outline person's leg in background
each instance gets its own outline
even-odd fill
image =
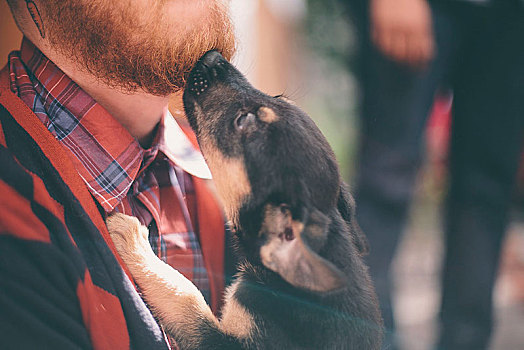
[[[379,299],[386,329],[386,337],[383,348],[391,350],[394,346],[394,324],[391,297],[390,267],[399,239],[403,230],[420,162],[424,128],[429,110],[432,105],[435,93],[448,69],[459,36],[445,13],[441,13],[440,9],[433,9],[433,22],[437,49],[435,59],[423,69],[419,69],[396,63],[381,54],[372,44],[369,36],[364,35],[361,78],[363,101],[361,109],[361,140],[356,188],[357,217],[362,228],[370,243],[370,253],[367,260]],[[367,33],[367,28],[361,28],[361,32]]]
[[[473,21],[460,56],[462,60],[455,76],[450,169],[450,187],[447,205],[447,217],[445,233],[446,254],[443,272],[443,291],[441,311],[441,333],[438,349],[482,350],[487,348],[492,327],[492,293],[497,271],[502,239],[507,225],[509,204],[521,153],[524,113],[524,14],[509,10],[497,10],[465,6],[460,15]]]

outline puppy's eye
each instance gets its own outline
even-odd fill
[[[241,114],[236,118],[234,123],[236,128],[239,130],[242,130],[247,126],[251,124],[255,121],[256,117],[254,114],[249,112],[250,113],[243,113]]]

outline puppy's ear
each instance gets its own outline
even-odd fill
[[[349,192],[347,184],[341,182],[338,201],[337,206],[338,210],[342,217],[346,222],[350,230],[353,241],[360,255],[366,255],[369,251],[369,247],[367,239],[360,228],[357,222],[356,217],[355,210],[356,206],[353,198]]]
[[[279,274],[282,278],[295,287],[316,292],[329,292],[343,287],[347,284],[347,280],[343,273],[330,262],[320,256],[315,252],[315,248],[325,241],[330,222],[329,218],[316,209],[306,215],[305,223],[293,219],[290,211],[287,206],[283,205],[276,206],[268,204],[265,209],[264,218],[260,234],[267,239],[260,249],[261,262],[269,269]]]

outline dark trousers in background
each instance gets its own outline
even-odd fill
[[[510,8],[486,8],[462,2],[449,4],[433,3],[432,10],[437,50],[435,60],[424,70],[414,70],[388,60],[373,47],[368,38],[364,38],[362,81],[363,94],[362,117],[362,136],[356,188],[357,213],[360,225],[370,241],[371,252],[367,259],[380,301],[387,331],[393,332],[394,325],[391,302],[390,266],[405,223],[420,160],[425,123],[437,89],[450,87],[453,91],[452,128],[450,155],[450,183],[445,212],[445,256],[443,270],[439,349],[479,350],[487,347],[492,328],[492,293],[498,265],[501,243],[508,222],[508,210],[521,152],[524,115],[524,13]],[[387,338],[384,348],[393,349]]]

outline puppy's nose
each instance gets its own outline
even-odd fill
[[[205,92],[212,85],[221,80],[221,76],[223,76],[224,68],[229,64],[218,51],[213,50],[208,52],[201,57],[193,69],[190,73],[187,81],[186,90],[189,93],[199,96]]]
[[[224,60],[223,56],[217,51],[215,50],[211,50],[213,51],[208,51],[201,59],[202,63],[209,68],[212,68],[216,66],[220,61]]]

